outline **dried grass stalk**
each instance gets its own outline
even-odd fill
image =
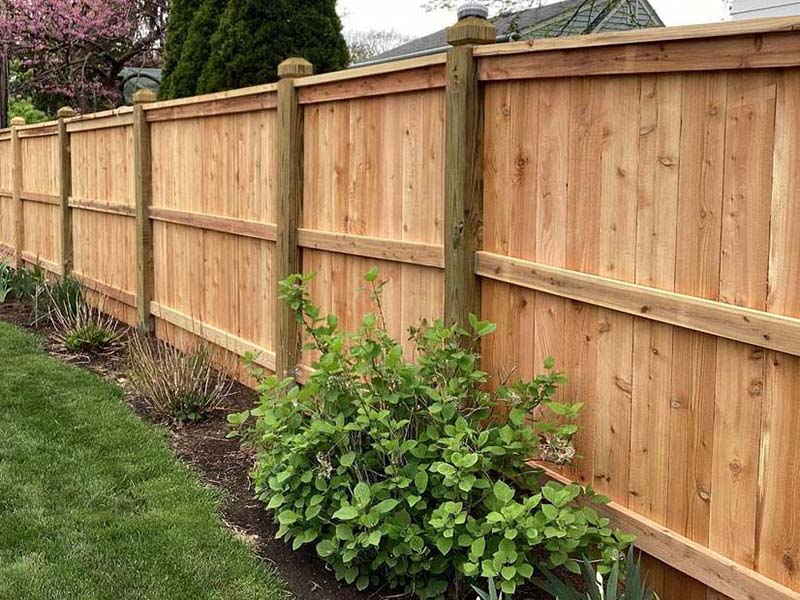
[[[45,286],[46,292],[49,296],[49,318],[54,330],[53,339],[61,349],[75,357],[82,357],[88,360],[93,356],[111,356],[123,349],[123,330],[116,319],[104,312],[105,298],[101,297],[98,306],[90,305],[82,295],[69,302],[60,301],[52,295],[52,288]]]
[[[218,371],[212,366],[211,351],[200,343],[191,352],[185,353],[159,340],[155,340],[137,332],[131,337],[129,345],[130,373],[129,377],[135,391],[156,414],[178,421],[199,420],[219,406],[224,399],[232,394],[233,386],[228,370]]]

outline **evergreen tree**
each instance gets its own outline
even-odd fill
[[[317,73],[345,68],[349,61],[347,46],[341,31],[341,22],[335,10],[335,0],[230,0],[211,41],[211,54],[203,70],[197,89],[197,93],[206,93],[277,81],[277,65],[289,56],[301,56],[312,62]]]
[[[180,58],[172,77],[171,98],[182,98],[198,94],[198,81],[211,52],[211,40],[220,22],[220,18],[225,10],[228,0],[201,0],[201,3],[193,18],[189,28],[180,54]]]
[[[160,95],[163,99],[170,99],[176,97],[174,93],[174,74],[180,59],[183,45],[188,33],[192,20],[200,5],[202,0],[173,0],[169,15],[162,76]]]

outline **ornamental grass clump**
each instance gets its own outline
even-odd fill
[[[129,358],[130,362],[129,377],[133,389],[157,415],[176,421],[200,421],[233,392],[233,383],[227,373],[218,371],[214,367],[210,350],[202,344],[185,353],[163,342],[138,333],[132,336],[129,345]]]
[[[72,358],[89,360],[93,357],[114,355],[123,348],[123,330],[114,318],[103,312],[104,301],[100,301],[100,306],[92,305],[81,295],[66,301],[55,297],[52,288],[46,287],[45,292],[48,296],[47,306],[49,318],[54,330],[53,338],[57,345]]]
[[[384,284],[374,270],[366,275],[377,311],[366,315],[356,333],[340,331],[335,315],[322,318],[307,293],[308,276],[294,275],[282,282],[283,296],[307,335],[306,348],[315,352],[314,372],[303,387],[271,377],[262,380],[260,405],[251,411],[230,416],[231,423],[256,452],[253,478],[257,495],[280,524],[277,536],[291,542],[294,549],[312,543],[321,557],[333,567],[336,577],[360,588],[379,587],[425,599],[464,598],[474,585],[484,589],[491,578],[508,597],[545,568],[563,567],[579,574],[584,555],[606,572],[632,539],[615,530],[588,504],[600,498],[581,486],[546,483],[541,470],[529,462],[538,455],[543,436],[559,441],[559,457],[575,433],[580,405],[555,402],[555,392],[564,379],[548,360],[544,375],[492,391],[486,374],[478,369],[479,340],[495,331],[493,324],[472,317],[469,331],[439,323],[423,323],[409,332],[415,348],[413,360],[405,357],[402,346],[387,333],[381,299]],[[544,414],[558,415],[559,425],[544,420]]]

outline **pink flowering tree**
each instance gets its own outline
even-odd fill
[[[60,105],[71,105],[84,112],[118,105],[121,101],[118,76],[124,66],[151,66],[159,60],[165,34],[169,0],[0,0],[0,51],[12,65],[11,93],[19,97],[32,97],[43,108],[51,112]]]

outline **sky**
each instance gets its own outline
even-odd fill
[[[413,37],[421,36],[446,27],[455,21],[454,11],[442,10],[431,12],[424,10],[424,0],[338,0],[339,11],[343,16],[343,22],[345,30],[393,29],[402,34]],[[676,25],[718,22],[725,19],[724,0],[649,0],[666,25]],[[545,4],[552,0],[540,0]]]

